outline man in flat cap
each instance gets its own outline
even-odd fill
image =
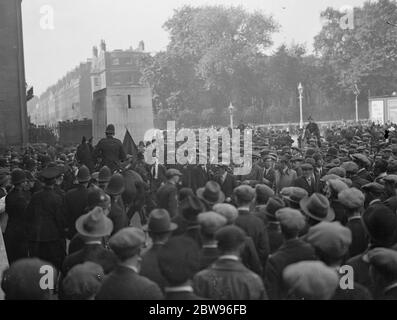
[[[199,224],[201,228],[200,230],[202,242],[202,245],[200,255],[200,270],[207,268],[211,264],[218,258],[219,254],[217,243],[215,238],[215,234],[221,227],[225,226],[227,222],[226,218],[216,212],[210,211],[211,212],[200,213],[197,218]]]
[[[111,237],[109,244],[110,247],[115,253],[119,259],[120,263],[109,275],[103,283],[101,288],[96,296],[96,300],[156,300],[163,299],[163,295],[158,285],[145,277],[139,275],[142,249],[145,243],[145,235],[143,231],[133,227],[129,227],[121,230]]]
[[[27,222],[30,226],[28,231],[29,249],[29,257],[37,257],[53,264],[56,268],[60,269],[66,254],[66,243],[65,239],[66,229],[66,222],[62,212],[62,208],[63,200],[61,196],[54,191],[55,181],[60,172],[60,168],[57,166],[45,168],[41,173],[44,184],[43,189],[33,195],[27,209],[28,214],[27,218]]]
[[[270,249],[268,236],[267,231],[261,219],[256,216],[252,213],[250,208],[255,197],[255,190],[249,186],[244,185],[237,187],[234,191],[234,199],[239,213],[237,218],[234,224],[239,227],[245,231],[247,235],[253,239],[256,249],[263,266],[265,266]]]
[[[348,220],[346,227],[350,229],[352,235],[352,239],[351,244],[349,249],[349,253],[350,257],[353,257],[364,252],[368,246],[368,242],[367,238],[366,233],[362,224],[361,217],[361,213],[364,207],[364,202],[365,198],[363,193],[359,190],[355,188],[346,189],[339,193],[338,199],[345,209]]]
[[[382,300],[397,300],[397,251],[391,249],[381,248],[376,248],[368,252],[368,257],[370,264],[370,273],[373,283],[375,284],[374,289],[375,299]]]
[[[352,241],[352,236],[351,232],[348,228],[344,227],[338,222],[321,222],[315,226],[311,227],[304,239],[315,248],[317,257],[328,266],[339,271],[340,267],[344,264],[345,259],[348,254]],[[335,300],[370,300],[372,297],[368,289],[357,283],[356,284],[353,279],[353,288],[344,291],[342,288],[338,287],[332,299]],[[343,274],[338,272],[339,277]]]
[[[166,209],[172,218],[176,216],[178,212],[178,190],[177,186],[180,179],[182,175],[180,171],[176,169],[167,169],[166,174],[167,182],[158,189],[156,197],[157,197],[157,207],[159,208]]]
[[[300,231],[305,227],[306,223],[305,218],[300,211],[289,208],[284,208],[276,211],[276,219],[280,222],[281,230],[284,236],[285,241],[284,244],[269,257],[265,273],[264,282],[269,294],[269,298],[273,300],[281,300],[286,298],[288,293],[282,279],[283,270],[289,265],[304,260],[316,260],[314,248],[309,244],[298,238]]]
[[[289,295],[289,299],[322,300],[330,300],[335,293],[339,283],[339,279],[335,270],[327,266],[322,261],[303,261],[289,265],[283,272],[283,280],[285,284],[286,290],[288,290]]]
[[[282,157],[279,164],[277,164],[275,171],[275,189],[276,193],[278,193],[285,187],[289,187],[293,185],[293,183],[297,178],[297,172],[291,168],[290,168],[288,159],[284,157]]]
[[[96,146],[94,150],[94,158],[96,162],[99,159],[101,159],[101,167],[105,165],[109,167],[112,172],[120,168],[121,162],[127,159],[123,146],[120,140],[114,138],[115,132],[115,128],[113,124],[109,124],[106,129],[106,138],[101,139]]]
[[[261,278],[256,274],[245,267],[240,260],[241,249],[245,241],[245,234],[243,230],[236,226],[227,226],[218,230],[216,234],[220,256],[211,266],[195,275],[193,281],[193,286],[194,290],[199,296],[210,299],[221,300],[260,300],[267,299],[267,295]]]

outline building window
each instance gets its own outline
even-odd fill
[[[119,65],[120,63],[118,58],[116,58],[112,60],[112,65]]]
[[[100,85],[100,78],[99,77],[95,77],[94,80],[94,86],[99,87]]]
[[[132,108],[131,103],[131,95],[128,95],[128,109],[131,109]]]

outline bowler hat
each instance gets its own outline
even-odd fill
[[[113,124],[109,124],[106,128],[106,129],[105,133],[108,134],[115,134],[115,128]]]
[[[183,236],[176,236],[168,240],[159,251],[157,256],[158,266],[162,275],[170,286],[180,286],[193,278],[193,277],[198,271],[200,263],[200,250],[196,242],[191,238]]]
[[[213,204],[224,202],[225,198],[225,196],[220,187],[218,183],[214,181],[208,181],[205,186],[205,187],[200,188],[196,191],[197,197],[206,202],[206,203]]]
[[[300,202],[300,207],[303,212],[309,217],[317,221],[333,221],[335,217],[334,210],[330,206],[328,199],[324,195],[317,193],[315,193],[308,197],[303,198]]]
[[[387,247],[394,243],[397,227],[397,218],[395,213],[389,208],[382,204],[375,205],[369,206],[362,215],[362,220],[364,228],[367,233],[370,237],[372,243],[381,246]]]
[[[171,222],[170,216],[167,210],[163,209],[155,209],[150,213],[147,225],[143,226],[142,230],[154,233],[162,233],[171,232],[177,229],[177,225],[175,223]]]
[[[105,192],[110,195],[119,195],[123,193],[125,189],[124,179],[122,175],[117,173],[113,175],[110,180],[109,183],[105,189]]]
[[[218,242],[218,248],[223,252],[236,249],[244,243],[246,235],[244,230],[237,226],[233,225],[229,225],[220,229],[216,232],[215,237]]]
[[[76,221],[75,225],[78,233],[83,236],[96,238],[108,236],[110,235],[113,229],[113,222],[108,218],[105,215],[102,208],[96,207],[88,213],[79,217]]]
[[[112,174],[111,175],[111,171],[108,166],[103,166],[100,170],[98,176],[98,181],[99,183],[108,182],[110,181]]]
[[[24,170],[17,168],[11,172],[11,183],[14,185],[22,183],[26,181],[26,176]]]
[[[85,183],[90,181],[91,177],[89,169],[84,165],[82,165],[79,169],[77,175],[77,179],[79,183]]]

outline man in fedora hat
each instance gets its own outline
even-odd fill
[[[180,179],[182,175],[180,171],[176,169],[167,169],[166,174],[167,182],[158,189],[156,197],[157,199],[157,205],[159,208],[166,209],[169,213],[172,218],[176,216],[178,211],[178,184]]]
[[[121,196],[125,189],[124,177],[120,174],[116,173],[112,175],[112,176],[107,186],[104,191],[110,196],[111,200],[111,207],[110,212],[108,217],[112,220],[113,224],[113,234],[117,233],[120,230],[128,226],[129,226],[130,222],[128,218],[124,204]]]
[[[208,181],[204,187],[200,188],[196,191],[197,197],[204,202],[204,203],[207,207],[207,210],[211,210],[214,205],[218,203],[221,203],[225,201],[225,195],[221,189],[220,185],[217,182],[213,181]]]
[[[60,171],[59,166],[45,168],[40,174],[44,182],[43,189],[34,194],[26,210],[29,214],[27,216],[27,224],[29,224],[28,236],[29,244],[29,255],[32,257],[37,257],[51,263],[56,267],[60,269],[66,253],[66,243],[65,239],[66,229],[66,222],[62,212],[63,198],[54,191],[55,180]]]
[[[84,165],[79,168],[77,175],[78,184],[75,188],[67,192],[64,198],[63,209],[63,213],[67,220],[68,226],[68,238],[72,239],[75,234],[76,234],[75,223],[78,218],[85,213],[85,210],[87,206],[88,192],[88,188],[91,177],[89,169]]]
[[[117,259],[112,251],[103,247],[103,238],[111,235],[113,228],[113,224],[111,220],[105,216],[103,209],[99,207],[95,207],[93,210],[79,217],[76,221],[75,226],[78,233],[84,244],[82,249],[66,257],[62,266],[62,274],[64,278],[67,275],[68,271],[76,265],[89,261],[99,264],[103,269],[105,273],[110,273],[116,265]]]
[[[285,240],[284,244],[269,257],[265,272],[265,287],[267,288],[270,299],[275,300],[285,299],[287,297],[287,293],[282,276],[284,269],[289,265],[300,261],[309,260],[316,260],[315,252],[313,247],[298,237],[300,232],[305,228],[305,218],[300,211],[289,208],[282,208],[275,213],[276,219],[280,222],[281,230]]]
[[[121,141],[115,138],[114,139],[115,132],[115,128],[113,124],[109,124],[106,129],[106,138],[101,139],[96,146],[94,150],[94,159],[97,161],[100,157],[101,161],[101,166],[105,165],[109,167],[112,172],[120,168],[120,162],[127,160],[126,154]]]
[[[4,240],[9,264],[10,264],[19,259],[28,257],[28,243],[27,234],[29,226],[26,221],[28,212],[26,212],[26,207],[27,207],[31,197],[28,191],[25,190],[24,186],[26,183],[26,177],[25,172],[21,169],[14,169],[11,173],[11,181],[13,188],[7,195],[5,199],[5,210],[8,216],[7,226],[4,233]]]
[[[148,233],[152,241],[152,247],[143,255],[140,274],[146,277],[157,284],[162,290],[166,285],[166,281],[160,271],[158,263],[158,255],[159,253],[167,242],[172,233],[178,226],[171,221],[169,214],[165,209],[154,209],[149,216],[148,225],[143,226],[143,230]]]
[[[267,299],[267,294],[260,276],[247,269],[242,263],[240,259],[241,250],[245,242],[245,232],[240,228],[236,226],[225,226],[217,231],[215,236],[218,243],[218,247],[220,254],[219,258],[210,266],[196,274],[193,279],[193,286],[195,293],[207,299],[224,300],[262,300]]]
[[[112,236],[109,242],[109,246],[116,254],[120,262],[116,267],[104,281],[100,290],[96,296],[96,300],[158,300],[163,299],[163,295],[158,285],[145,277],[139,275],[142,249],[145,244],[145,233],[140,229],[133,227],[129,227],[121,230]]]
[[[303,198],[300,202],[300,208],[307,218],[308,226],[312,226],[322,221],[333,221],[335,217],[335,214],[333,210],[330,206],[328,199],[323,195],[315,192],[312,196]]]

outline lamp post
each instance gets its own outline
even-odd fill
[[[354,85],[353,92],[355,96],[355,108],[356,122],[360,121],[359,120],[358,113],[358,97],[360,93],[360,92],[358,88],[356,82]]]
[[[303,87],[301,83],[299,83],[298,86],[299,95],[300,109],[300,129],[304,128],[303,127],[303,118],[302,103],[303,95],[302,97],[303,91]]]
[[[232,130],[233,128],[233,115],[234,107],[230,101],[230,104],[228,108],[229,109],[230,117],[230,126]]]

